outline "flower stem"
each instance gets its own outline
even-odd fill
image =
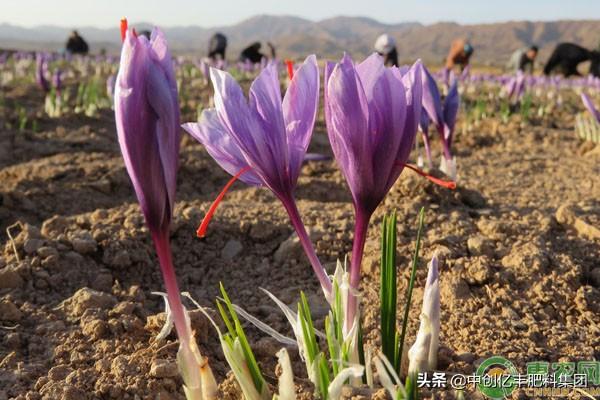
[[[452,160],[452,155],[450,149],[450,140],[445,138],[445,129],[447,128],[441,128],[443,129],[439,129],[439,135],[442,145],[443,152],[445,160]]]
[[[203,366],[199,364],[199,352],[186,315],[186,311],[182,303],[172,260],[172,256],[168,228],[161,231],[151,233],[156,250],[166,290],[169,307],[172,313],[175,327],[180,344],[180,348],[178,354],[178,359],[179,369],[183,379],[185,387],[187,387],[186,397],[189,399],[200,398],[198,392],[202,387],[202,379],[200,374],[202,371]],[[210,377],[212,377],[212,372],[208,370]]]
[[[172,261],[172,256],[169,237],[168,236],[168,230],[161,232],[153,233],[152,236],[156,250],[167,294],[169,305],[174,318],[174,322],[178,337],[182,345],[187,344],[191,337],[191,333],[188,329],[186,321],[185,310],[181,302],[180,294]]]
[[[345,323],[346,333],[351,329],[358,307],[357,294],[360,281],[361,266],[367,234],[369,224],[372,213],[363,210],[355,206],[355,221],[353,245],[351,258],[350,277],[350,288]]]
[[[423,138],[424,146],[428,162],[428,165],[430,169],[434,166],[433,165],[431,153],[430,141],[429,136],[424,133],[423,134]]]
[[[291,222],[297,234],[305,253],[308,258],[325,294],[326,298],[329,300],[332,289],[332,284],[324,268],[318,258],[312,243],[300,216],[295,200],[291,194],[290,196],[280,198],[289,216]]]

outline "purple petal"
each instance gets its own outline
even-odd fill
[[[128,32],[123,45],[120,67],[115,88],[115,117],[119,142],[126,167],[131,179],[139,202],[147,222],[151,230],[165,229],[170,221],[172,198],[166,185],[161,154],[161,139],[168,135],[166,124],[159,127],[159,119],[163,118],[169,121],[178,121],[178,116],[157,114],[148,101],[149,86],[147,77],[156,66],[150,59],[148,42],[143,38],[138,39]],[[157,107],[158,112],[169,112],[167,107]],[[168,90],[165,94],[169,99],[172,94]],[[153,82],[154,87],[162,87],[159,83]],[[155,76],[157,72],[153,71],[151,75]]]
[[[582,93],[581,96],[583,103],[586,108],[599,123],[600,121],[600,112],[597,110],[592,101],[586,93]]]
[[[409,146],[408,153],[413,140],[405,129],[405,124],[407,120],[407,101],[404,84],[398,70],[394,68],[386,68],[374,87],[374,99],[370,102],[369,129],[369,134],[373,143],[373,168],[375,180],[385,183],[376,185],[377,190],[373,190],[376,196],[383,198],[398,176],[402,168],[397,168],[398,155],[404,151],[402,147],[406,141]],[[374,118],[378,118],[378,122],[373,122]]]
[[[442,106],[441,98],[437,84],[435,80],[426,67],[422,67],[422,73],[423,88],[422,101],[423,107],[428,114],[431,121],[439,128],[443,123]]]
[[[445,134],[444,132],[445,139],[448,143],[448,146],[450,146],[452,141],[452,136],[454,131],[456,119],[460,104],[460,97],[458,91],[457,82],[455,81],[449,91],[444,101],[444,105],[443,110],[444,118]]]
[[[199,123],[186,123],[181,126],[205,147],[207,151],[220,166],[234,177],[240,170],[249,167],[241,151],[229,133],[223,125],[214,109],[208,109],[203,111]],[[260,178],[250,170],[241,175],[239,179],[244,182],[251,185],[262,185]]]
[[[369,110],[366,97],[352,61],[346,54],[340,63],[336,65],[329,75],[327,81],[327,105],[326,119],[329,137],[334,154],[352,192],[355,202],[362,201],[357,196],[362,193],[367,193],[369,188],[373,186],[372,155],[371,143],[368,134],[368,114]]]
[[[310,141],[318,109],[319,85],[319,72],[316,57],[312,55],[307,58],[300,68],[296,71],[283,100],[283,116],[286,126],[288,147],[289,151],[289,160],[290,178],[292,182],[296,182],[298,177],[303,160]]]
[[[257,119],[257,113],[251,110],[238,83],[226,72],[211,67],[211,77],[215,90],[214,98],[216,111],[223,125],[235,141],[245,158],[247,162],[262,179],[268,185],[272,179],[271,174],[278,172],[279,163],[275,163],[266,137],[267,133],[263,131],[263,126]]]
[[[260,138],[264,140],[269,150],[268,154],[276,169],[282,174],[284,173],[287,165],[288,153],[285,125],[283,116],[281,90],[277,70],[273,65],[264,69],[253,82],[250,89],[250,108],[256,112],[256,118],[259,122],[262,128]]]
[[[158,117],[156,124],[156,139],[159,144],[159,151],[165,183],[168,192],[170,209],[172,210],[174,206],[176,186],[178,163],[181,134],[179,108],[177,93],[176,82],[169,78],[174,76],[171,64],[169,63],[167,69],[164,69],[165,63],[158,63],[155,61],[150,61],[151,64],[148,70],[147,83],[147,99],[150,106],[153,111]],[[153,60],[157,58],[151,57]]]
[[[407,114],[404,131],[407,136],[403,141],[401,151],[399,152],[397,162],[403,165],[407,162],[409,156],[416,137],[416,132],[421,121],[421,115],[427,113],[423,111],[423,87],[422,80],[424,68],[420,60],[417,60],[409,70],[403,77],[403,82],[406,89],[406,96]]]

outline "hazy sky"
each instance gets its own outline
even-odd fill
[[[116,25],[122,16],[127,16],[132,22],[143,21],[165,26],[186,25],[197,25],[209,27],[231,24],[257,14],[294,15],[314,20],[340,15],[372,17],[383,22],[417,21],[427,23],[442,21],[454,21],[462,23],[473,23],[515,20],[596,19],[600,19],[600,0],[505,0],[497,1],[475,0],[297,0],[221,0],[215,1],[195,0],[0,0],[0,21],[18,25],[29,26],[48,24],[70,27],[87,26],[107,27]]]

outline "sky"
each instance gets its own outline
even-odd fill
[[[123,15],[135,22],[148,22],[161,26],[173,26],[196,25],[207,27],[230,25],[257,14],[292,15],[317,20],[340,15],[369,17],[388,23],[415,21],[427,24],[442,21],[453,21],[465,24],[496,22],[514,20],[600,19],[600,0],[505,0],[497,1],[475,0],[297,0],[221,0],[217,1],[195,0],[0,0],[0,22],[23,26],[52,25],[71,27],[92,26],[105,28],[116,25]]]

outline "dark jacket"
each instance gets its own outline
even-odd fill
[[[570,43],[561,43],[556,46],[544,68],[544,74],[548,75],[553,72],[559,72],[564,74],[565,76],[580,75],[576,67],[582,62],[590,60],[591,62],[590,73],[595,76],[600,76],[600,53],[596,51],[591,51],[576,44]]]
[[[65,47],[68,52],[74,54],[87,54],[89,50],[88,44],[86,42],[82,37],[77,34],[74,34],[69,37]]]

